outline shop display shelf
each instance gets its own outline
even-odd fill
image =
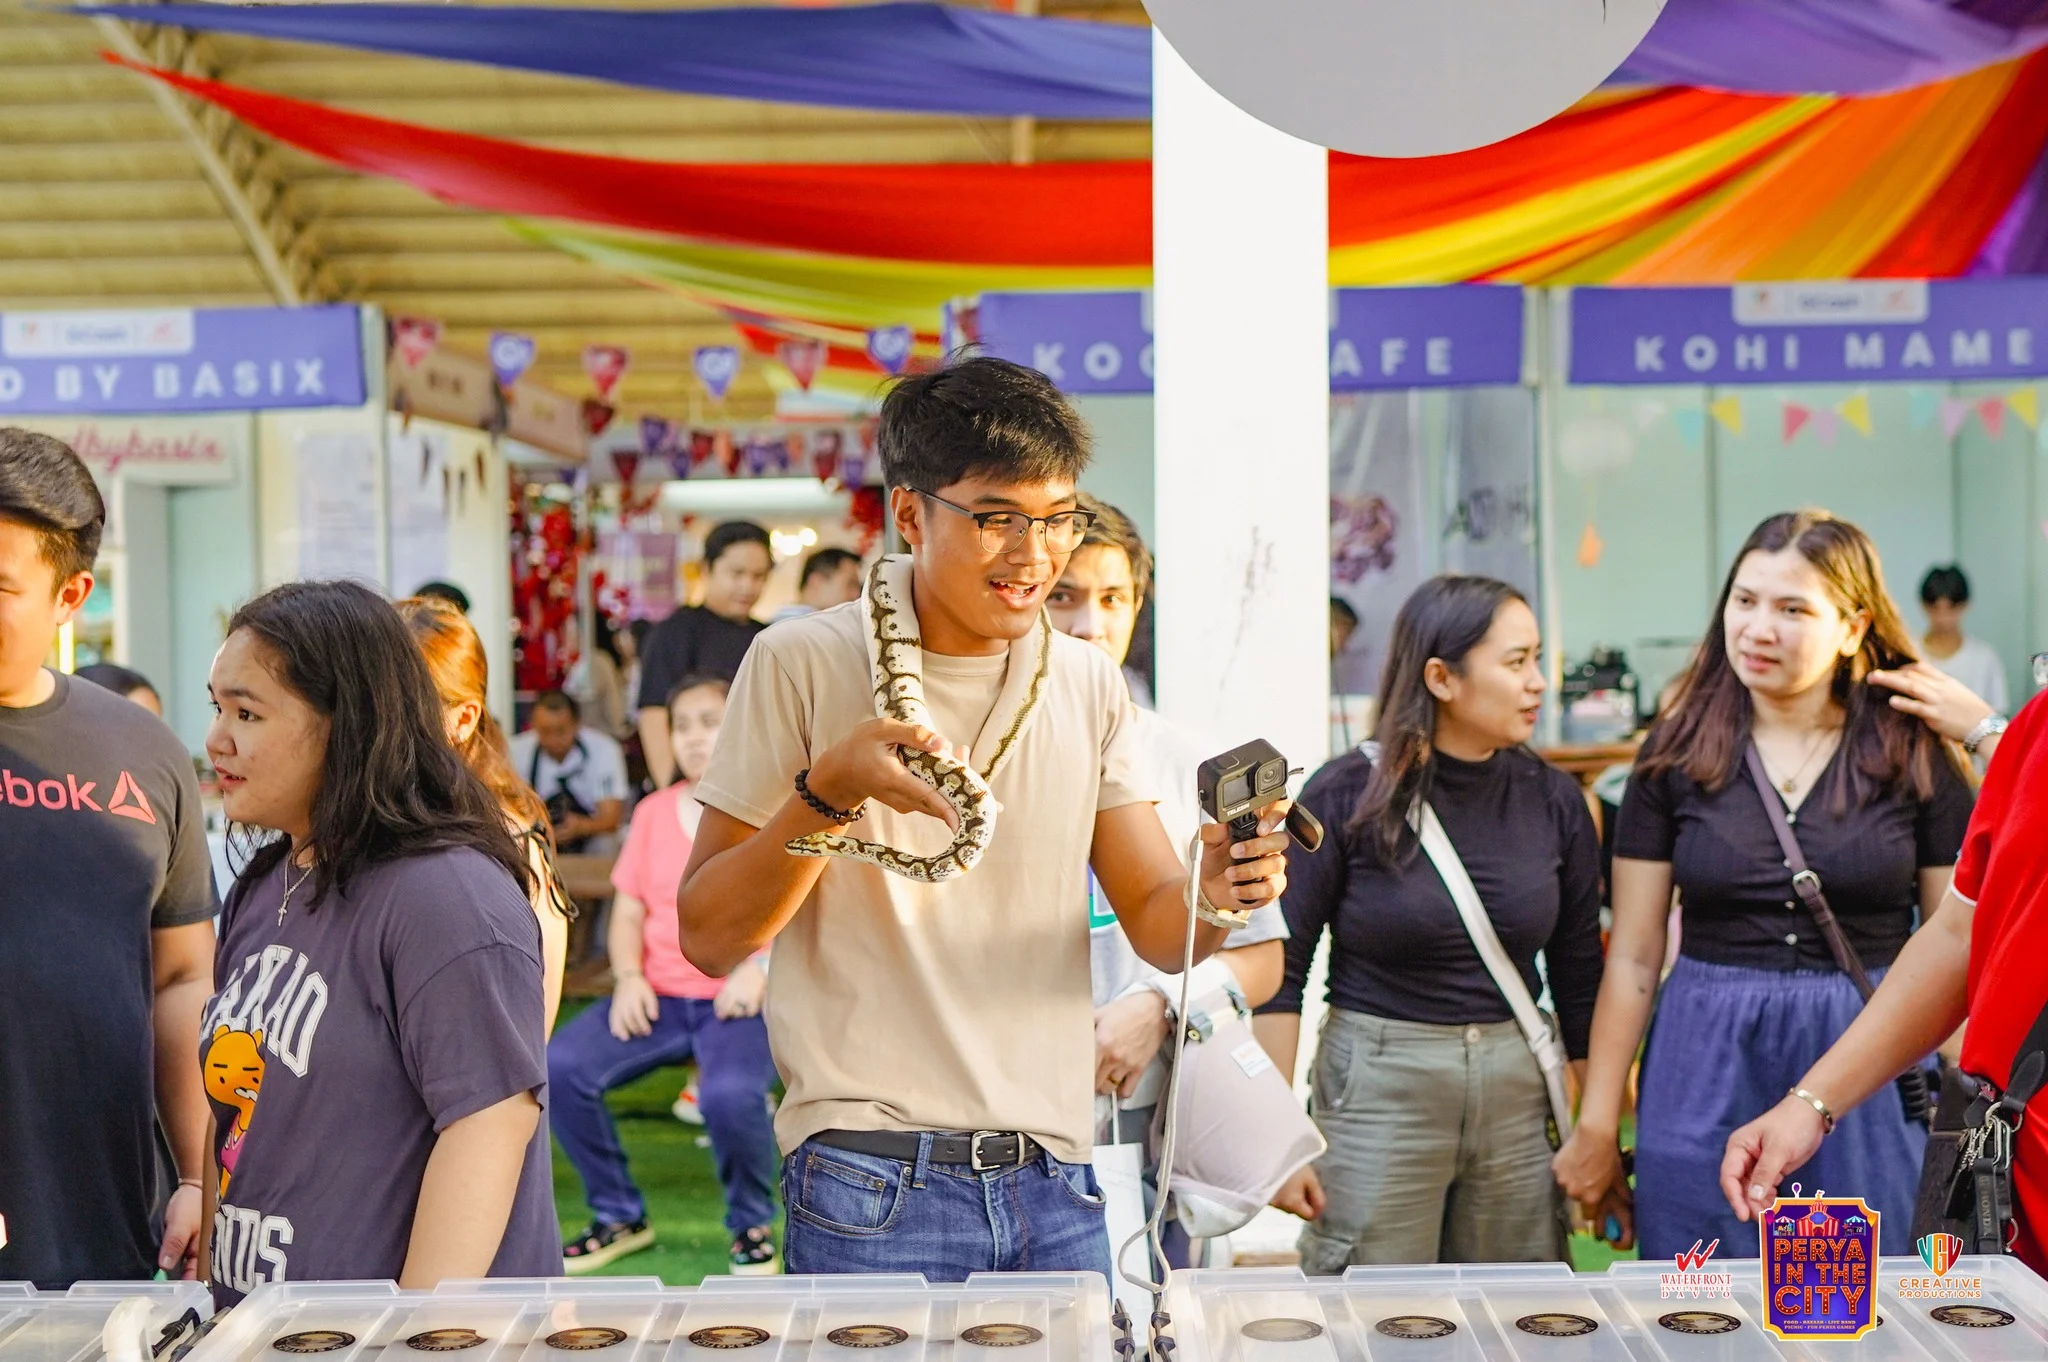
[[[38,1291],[25,1283],[0,1283],[0,1362],[98,1362],[105,1356],[104,1335],[118,1308],[133,1300],[122,1320],[148,1355],[167,1359],[213,1311],[207,1289],[192,1282],[110,1282],[77,1284],[67,1291]]]
[[[1918,1258],[1880,1259],[1876,1308],[1882,1324],[1857,1341],[1781,1341],[1765,1332],[1762,1278],[1755,1260],[1714,1262],[1708,1270],[1732,1273],[1732,1299],[1665,1295],[1670,1263],[1618,1263],[1602,1274],[1575,1274],[1562,1264],[1350,1268],[1343,1277],[1308,1278],[1297,1269],[1227,1269],[1174,1272],[1154,1324],[1154,1357],[1165,1362],[1776,1362],[2048,1362],[2048,1285],[2013,1258],[1964,1258],[1937,1281]],[[1927,1282],[1948,1295],[1914,1295]],[[1981,1296],[1961,1296],[1972,1281],[1981,1282]]]
[[[1113,1362],[1111,1307],[1105,1282],[1094,1274],[981,1274],[959,1284],[930,1285],[918,1276],[715,1278],[696,1288],[669,1288],[652,1278],[510,1280],[446,1283],[432,1292],[402,1291],[391,1283],[298,1283],[260,1287],[212,1328],[185,1362],[489,1362]]]

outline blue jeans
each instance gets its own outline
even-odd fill
[[[609,1001],[598,1001],[558,1030],[548,1045],[550,1126],[583,1182],[593,1215],[606,1223],[634,1223],[645,1217],[645,1202],[631,1175],[603,1094],[658,1068],[696,1058],[700,1107],[710,1137],[714,1162],[727,1202],[726,1226],[733,1234],[772,1223],[776,1149],[767,1097],[775,1073],[763,1018],[718,1019],[709,1000],[663,997],[650,1035],[621,1041],[609,1032]]]
[[[791,1273],[921,1273],[932,1282],[957,1282],[978,1271],[1095,1271],[1109,1279],[1110,1256],[1102,1195],[1090,1165],[1063,1163],[1047,1153],[1022,1166],[975,1174],[965,1165],[931,1163],[928,1134],[914,1163],[832,1148],[812,1139],[801,1145],[782,1162],[782,1191],[788,1215],[784,1256]]]

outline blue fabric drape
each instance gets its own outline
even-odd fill
[[[835,107],[984,116],[1144,120],[1150,118],[1151,38],[1149,28],[986,12],[930,3],[892,3],[834,8],[730,8],[632,11],[390,4],[295,4],[232,6],[203,3],[83,5],[70,13],[587,77],[621,84],[699,94]]]

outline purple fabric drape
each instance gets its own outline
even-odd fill
[[[2023,55],[2048,42],[2048,23],[2041,0],[1976,0],[1967,8],[1936,0],[1670,0],[1650,33],[1609,81],[1616,84],[1679,84],[1756,93],[1879,93],[1937,81]]]
[[[1979,251],[1967,274],[1973,277],[2048,274],[2048,155],[2044,155]]]

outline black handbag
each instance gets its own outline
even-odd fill
[[[2048,1076],[2048,1008],[2044,1008],[2017,1050],[2004,1091],[1986,1080],[1954,1070],[1946,1074],[1923,1164],[1911,1230],[1914,1239],[1945,1232],[1962,1240],[1964,1254],[2008,1254],[2014,1231],[2013,1157],[2015,1136],[2028,1103]]]
[[[1839,967],[1849,976],[1865,1005],[1875,990],[1860,959],[1831,910],[1818,877],[1807,864],[1777,792],[1768,778],[1759,749],[1752,742],[1745,753],[1747,767],[1790,869],[1794,891],[1816,921]],[[1897,1076],[1896,1083],[1907,1120],[1925,1126],[1929,1125],[1929,1087],[1926,1071],[1916,1064]]]

